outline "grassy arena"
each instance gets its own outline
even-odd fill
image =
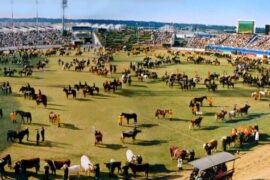
[[[150,163],[150,179],[171,174],[175,174],[177,162],[170,159],[169,150],[170,145],[177,145],[186,149],[195,149],[196,157],[201,157],[205,155],[202,144],[212,139],[220,140],[222,136],[229,135],[232,128],[242,125],[246,126],[257,123],[261,129],[263,144],[268,138],[270,122],[269,105],[268,100],[256,101],[249,96],[256,88],[245,86],[240,82],[236,83],[236,89],[221,88],[220,84],[216,93],[209,92],[201,82],[193,91],[181,91],[178,87],[170,88],[163,82],[159,80],[148,80],[144,82],[138,82],[134,76],[132,86],[123,85],[123,90],[117,90],[115,94],[103,92],[102,84],[105,80],[121,76],[120,72],[125,68],[129,67],[129,62],[142,60],[143,55],[129,57],[123,52],[115,54],[114,64],[118,65],[118,74],[105,77],[94,75],[88,72],[63,71],[57,63],[58,57],[49,57],[50,63],[44,72],[35,70],[32,78],[14,78],[0,77],[0,82],[9,81],[13,89],[14,94],[10,97],[0,96],[0,106],[4,111],[4,118],[0,120],[0,155],[11,154],[13,163],[24,158],[41,157],[41,171],[39,175],[31,174],[32,179],[41,179],[43,172],[44,159],[70,159],[73,165],[80,164],[80,157],[84,154],[88,155],[93,163],[101,163],[102,179],[107,176],[108,170],[104,167],[104,162],[108,162],[111,158],[124,162],[126,161],[125,151],[130,148],[135,154],[141,154],[145,162]],[[207,65],[196,65],[186,62],[183,57],[184,62],[179,65],[168,65],[154,70],[160,77],[166,72],[184,72],[193,77],[196,71],[204,79],[207,75],[208,71],[221,73],[225,70],[228,74],[232,74],[234,68],[223,59],[221,66]],[[192,97],[205,95],[210,96],[214,98],[214,107],[203,106],[202,110],[205,114],[201,129],[188,130],[189,121],[192,117],[188,104]],[[132,126],[127,126],[125,120],[123,127],[118,126],[116,118],[122,112],[134,112],[138,114],[139,129],[143,132],[137,136],[137,141],[133,145],[129,138],[124,145],[120,140],[120,131],[129,130]],[[79,81],[91,84],[95,82],[101,89],[101,95],[84,98],[81,92],[77,95],[77,99],[67,98],[62,90],[63,86],[73,85]],[[251,107],[249,116],[226,122],[215,122],[214,113],[219,112],[222,106],[227,110],[231,110],[234,104],[243,105],[247,100]],[[29,82],[36,90],[41,89],[42,93],[48,96],[48,107],[36,106],[35,102],[23,98],[19,92],[19,88]],[[30,141],[22,144],[6,142],[6,133],[8,129],[15,129],[20,128],[30,127]],[[31,125],[12,124],[9,119],[9,112],[18,109],[32,112],[33,120]],[[174,113],[174,121],[155,119],[154,114],[156,108],[165,108],[172,109]],[[46,129],[46,142],[39,146],[35,145],[36,128],[40,129],[43,125]],[[63,123],[61,128],[50,124],[48,120],[48,114],[52,111],[59,113]],[[94,146],[94,136],[91,130],[93,126],[102,131],[104,137],[103,145]],[[78,58],[93,58],[95,53],[89,52]],[[69,56],[60,59],[69,61],[75,57]],[[249,150],[254,146],[248,145],[242,150]],[[9,174],[13,178],[13,170]],[[80,179],[90,179],[85,176]],[[62,175],[62,170],[57,173]],[[143,177],[143,172],[138,174]],[[219,151],[222,148],[219,143]],[[190,168],[186,164],[184,168]],[[162,49],[158,51],[164,53]]]

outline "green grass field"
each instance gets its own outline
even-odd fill
[[[139,83],[134,76],[132,86],[123,85],[123,89],[112,93],[104,93],[102,84],[105,80],[121,76],[120,72],[125,68],[129,68],[129,62],[142,60],[143,56],[128,57],[125,53],[115,53],[114,64],[118,65],[118,74],[105,77],[94,75],[88,72],[63,71],[57,63],[58,57],[49,57],[50,62],[45,71],[35,71],[32,78],[16,77],[12,78],[0,76],[0,82],[9,81],[14,91],[12,96],[0,96],[0,106],[4,111],[4,118],[0,120],[0,155],[11,154],[13,163],[24,158],[41,157],[41,172],[37,175],[33,173],[28,174],[30,179],[42,179],[44,159],[71,159],[73,165],[80,164],[80,157],[85,154],[89,156],[92,162],[101,164],[102,179],[108,179],[107,169],[103,164],[113,158],[124,163],[126,159],[126,150],[130,149],[136,154],[142,154],[144,162],[150,163],[150,178],[155,178],[175,174],[177,162],[170,159],[169,150],[170,145],[177,145],[185,149],[195,149],[197,159],[206,155],[202,147],[204,143],[212,139],[220,140],[222,136],[230,134],[232,128],[257,123],[261,129],[261,138],[264,144],[268,141],[269,127],[270,123],[269,104],[268,100],[256,101],[249,96],[256,88],[243,86],[241,81],[237,83],[234,89],[221,88],[220,84],[216,93],[209,92],[201,82],[194,90],[183,91],[176,87],[170,88],[160,80],[148,80]],[[194,65],[185,61],[179,65],[167,65],[155,70],[160,77],[166,72],[184,72],[193,77],[196,71],[204,79],[207,75],[208,71],[221,73],[225,70],[230,75],[233,71],[233,67],[223,60],[221,66],[207,65]],[[201,129],[189,130],[188,126],[192,116],[188,106],[190,100],[194,97],[203,95],[212,96],[214,101],[214,107],[208,107],[207,102],[202,109],[204,116]],[[121,128],[117,123],[117,116],[122,112],[134,112],[138,114],[138,127],[142,130],[134,144],[129,138],[124,145],[120,139],[120,131],[132,129],[132,123],[129,127],[125,122]],[[67,98],[62,90],[63,86],[73,85],[81,81],[90,84],[94,82],[102,89],[100,95],[84,98],[81,92],[77,95],[77,99]],[[223,107],[227,110],[231,110],[234,104],[243,105],[247,100],[251,106],[249,116],[226,122],[216,122],[213,115]],[[41,89],[42,93],[48,95],[48,107],[37,106],[35,102],[24,98],[19,92],[19,88],[29,82],[36,90]],[[6,133],[8,129],[24,128],[29,126],[30,132],[30,141],[22,144],[6,142]],[[21,125],[20,120],[15,125],[10,122],[9,117],[10,112],[18,109],[32,112],[33,120],[32,125]],[[154,118],[154,113],[157,108],[172,109],[174,113],[174,121]],[[61,115],[62,123],[61,129],[49,123],[48,115],[51,110]],[[46,141],[39,146],[35,145],[36,129],[40,129],[45,126],[46,134]],[[94,136],[92,132],[93,126],[102,131],[104,139],[102,145],[94,146]],[[91,58],[95,56],[93,52],[84,54],[81,58]],[[254,145],[245,145],[243,150],[249,150]],[[72,60],[73,56],[61,58],[68,61]],[[62,171],[58,171],[57,179],[61,179]],[[7,174],[13,177],[13,169]],[[184,168],[190,168],[186,162]],[[90,179],[81,175],[81,179]],[[139,173],[139,177],[143,177],[143,173]]]

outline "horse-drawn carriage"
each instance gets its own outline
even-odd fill
[[[210,156],[207,156],[203,158],[191,162],[188,164],[191,164],[194,168],[190,176],[190,179],[193,180],[200,177],[201,179],[206,180],[204,179],[211,180],[231,180],[234,172],[234,163],[237,158],[233,155],[227,152],[221,152]],[[230,169],[227,168],[230,167]]]

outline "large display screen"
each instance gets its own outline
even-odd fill
[[[255,21],[238,21],[238,33],[244,33],[251,34],[256,32],[254,32],[255,26]]]
[[[265,28],[265,33],[266,35],[270,35],[270,25],[266,25]]]

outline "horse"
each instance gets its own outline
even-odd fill
[[[234,135],[228,136],[223,136],[221,140],[222,142],[223,150],[226,151],[228,145],[229,148],[231,144],[231,143],[235,143],[236,139],[237,139],[237,135],[235,133]]]
[[[19,89],[19,92],[22,92],[24,94],[24,98],[29,97],[29,99],[32,98],[35,93],[35,89],[31,87],[27,87],[23,86]]]
[[[75,97],[76,99],[76,90],[72,89],[73,90],[68,90],[67,88],[63,88],[63,92],[67,93],[66,94],[67,99],[69,95],[72,95],[74,99]]]
[[[200,116],[201,117],[195,118],[197,119],[192,119],[190,122],[189,130],[190,129],[195,127],[193,126],[198,126],[196,127],[200,128],[202,119],[204,118]]]
[[[165,110],[157,109],[155,113],[155,117],[158,118],[160,117],[158,116],[163,116],[164,119],[166,115],[166,114],[170,112],[169,111],[168,109]]]
[[[88,94],[92,96],[94,95],[94,91],[92,87],[88,86],[87,86],[83,88],[83,94],[85,98],[86,96],[86,94]]]
[[[96,130],[95,131],[95,145],[101,143],[102,143],[103,136],[101,132]]]
[[[211,155],[211,152],[214,148],[215,152],[217,150],[218,142],[217,140],[212,140],[209,142],[204,144],[203,147],[206,151],[208,155]]]
[[[10,154],[7,154],[7,155],[1,158],[0,159],[0,170],[1,176],[4,176],[5,175],[5,171],[4,167],[8,164],[8,166],[11,170],[12,166],[12,163]]]
[[[57,114],[53,112],[50,112],[49,115],[49,120],[51,123],[55,123],[55,122],[57,118]]]
[[[93,164],[88,157],[89,156],[84,155],[82,156],[81,157],[81,164],[82,172],[83,170],[86,174],[88,173],[90,177],[90,173],[93,172],[94,172],[95,168],[94,170],[94,166]]]
[[[63,160],[62,161],[58,160],[53,160],[45,159],[45,162],[48,163],[49,166],[51,170],[51,173],[54,175],[56,175],[56,170],[60,170],[64,165],[65,164],[68,166],[70,166],[71,162],[69,159]]]
[[[228,113],[230,119],[232,120],[232,118],[235,118],[237,114],[237,111],[235,110],[233,110]]]
[[[135,155],[131,150],[127,150],[126,152],[127,162],[132,163],[142,164],[143,159],[141,155]]]
[[[200,103],[201,106],[203,106],[203,103],[204,99],[207,99],[207,96],[201,96],[203,97],[200,97],[196,98],[198,97],[193,98],[193,101],[196,105],[197,102]]]
[[[106,92],[110,92],[110,90],[113,90],[114,93],[116,89],[116,86],[111,84],[103,83],[104,91]]]
[[[27,120],[27,124],[29,121],[30,125],[32,121],[32,116],[30,112],[26,112],[18,110],[16,111],[16,115],[20,114],[19,115],[21,116],[21,120],[24,124],[25,123],[24,118],[28,119]]]
[[[79,165],[71,165],[73,166],[69,166],[68,169],[68,175],[70,176],[72,174],[76,174],[78,179],[80,175],[81,166]]]
[[[47,96],[45,95],[41,95],[41,99],[39,99],[37,94],[34,94],[33,97],[34,100],[36,100],[37,105],[42,104],[45,106],[43,107],[47,107]]]
[[[135,113],[121,113],[121,116],[125,117],[127,121],[127,124],[129,124],[129,120],[131,119],[135,119],[134,120],[135,125],[137,122],[137,114]]]
[[[247,115],[248,113],[248,111],[251,106],[246,104],[244,107],[238,109],[237,112],[239,114],[242,116],[243,114]]]
[[[25,135],[27,136],[27,142],[29,138],[29,130],[28,128],[22,131],[19,131],[17,134],[17,131],[13,130],[8,130],[7,135],[7,141],[12,141],[12,143],[15,139],[19,139],[19,143],[22,143],[22,141]]]
[[[215,115],[215,120],[218,121],[219,119],[224,120],[225,117],[227,113],[227,111],[220,111],[222,112],[217,112]]]
[[[140,164],[128,163],[128,167],[130,168],[133,173],[134,176],[136,176],[136,173],[139,172],[143,172],[145,173],[145,177],[148,178],[149,169],[150,165],[148,163],[142,164]]]
[[[20,169],[22,173],[26,173],[26,170],[31,168],[35,168],[37,174],[40,168],[40,159],[38,158],[34,158],[32,159],[24,159],[20,161],[16,162],[14,169]]]
[[[118,169],[118,175],[120,171],[121,172],[122,172],[121,167],[121,162],[119,161],[111,161],[113,162],[105,163],[104,163],[107,168],[108,168],[109,172],[109,177],[112,177],[116,168]]]
[[[182,149],[182,150],[177,146],[173,145],[175,146],[170,147],[169,152],[170,150],[170,155],[172,160],[175,159],[181,158],[183,161],[187,156],[188,154],[186,150]]]
[[[137,134],[143,132],[141,130],[137,130],[135,127],[133,130],[127,131],[122,131],[121,135],[121,139],[123,143],[124,141],[124,139],[127,138],[132,138],[133,139],[133,143],[135,139]]]

